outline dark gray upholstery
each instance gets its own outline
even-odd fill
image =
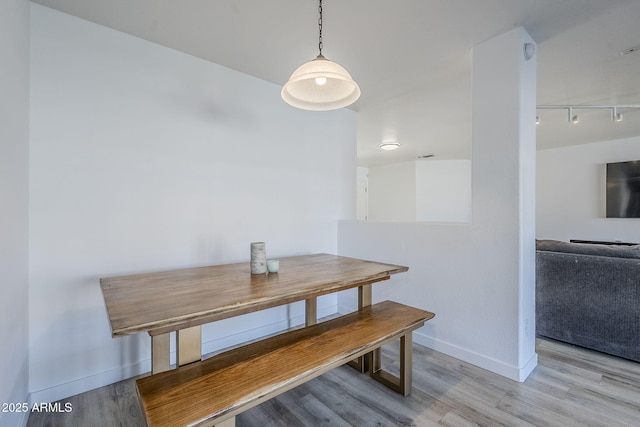
[[[640,259],[640,245],[623,245],[613,244],[609,245],[603,244],[575,243],[553,240],[538,240],[536,243],[536,250],[569,253],[624,258],[635,258]]]
[[[614,246],[594,244],[560,242],[550,240],[539,240],[537,244],[536,267],[536,331],[538,335],[547,337],[622,357],[640,362],[640,246]]]

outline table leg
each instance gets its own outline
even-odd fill
[[[151,350],[152,366],[152,374],[166,371],[170,369],[170,333],[151,336],[152,346]]]
[[[367,285],[363,285],[358,288],[358,308],[359,310],[364,307],[372,305],[372,285],[371,284]]]
[[[202,359],[202,355],[201,326],[196,326],[176,331],[177,366],[182,366]]]
[[[313,325],[317,323],[317,298],[312,298],[305,300],[305,322],[306,326]]]

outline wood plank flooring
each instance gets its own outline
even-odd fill
[[[424,347],[414,344],[413,390],[410,396],[404,397],[348,367],[343,366],[245,412],[237,417],[237,427],[346,426],[444,426],[457,427],[480,426],[607,426],[640,426],[640,364],[557,342],[542,339],[537,341],[539,365],[525,383],[518,383]],[[67,413],[31,413],[27,427],[100,426],[138,427],[145,426],[136,396],[134,380],[127,380],[63,400],[62,407],[69,401],[74,409]],[[397,368],[397,346],[387,346],[383,352],[385,367],[392,372]]]

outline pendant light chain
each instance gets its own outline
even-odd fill
[[[319,56],[322,56],[323,41],[322,40],[322,32],[323,20],[322,11],[323,13],[322,6],[322,0],[319,0],[319,8],[318,6],[319,16],[318,22],[319,30],[319,42],[318,46],[319,50]]]

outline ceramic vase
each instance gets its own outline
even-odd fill
[[[265,242],[252,242],[251,245],[251,259],[250,264],[251,270],[251,274],[262,274],[266,273],[267,269],[266,264],[266,257]]]

